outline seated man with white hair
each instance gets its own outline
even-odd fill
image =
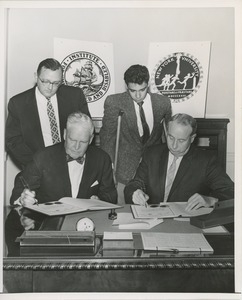
[[[34,204],[37,202],[42,203],[58,200],[63,197],[83,198],[87,199],[94,198],[113,203],[117,203],[117,192],[114,184],[111,160],[108,154],[101,149],[94,146],[90,145],[94,136],[94,126],[90,117],[80,112],[76,112],[69,115],[66,128],[64,131],[64,142],[45,148],[34,155],[33,159],[22,172],[22,176],[29,185],[29,189],[24,188],[21,180],[21,176],[17,176],[15,182],[10,201],[11,204],[19,204],[23,206]]]

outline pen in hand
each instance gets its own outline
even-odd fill
[[[21,181],[24,188],[29,190],[30,192],[31,190],[28,183],[27,182],[23,176],[22,175],[19,177]],[[34,205],[38,205],[38,202],[36,198],[35,201]]]

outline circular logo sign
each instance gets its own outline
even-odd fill
[[[110,73],[105,63],[97,55],[87,52],[83,51],[79,51],[71,54],[66,57],[61,63],[63,70],[63,80],[66,85],[78,87],[82,89],[85,95],[87,102],[94,102],[100,99],[105,95],[109,88],[111,80]]]
[[[174,53],[160,61],[155,67],[155,68],[151,75],[151,85],[154,91],[163,95],[167,96],[175,103],[181,102],[186,100],[190,98],[197,92],[200,87],[203,77],[203,71],[201,65],[196,58],[186,53],[180,52],[178,53]]]

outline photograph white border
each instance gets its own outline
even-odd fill
[[[202,1],[198,0],[184,1],[168,1],[0,1],[0,40],[6,42],[7,36],[7,27],[6,16],[8,8],[93,8],[100,8],[110,7],[114,8],[155,7],[159,8],[162,7],[194,7],[232,7],[235,11],[235,70],[235,121],[236,127],[235,150],[235,157],[236,161],[235,168],[235,180],[236,184],[235,197],[235,233],[236,239],[235,256],[236,260],[235,277],[235,294],[205,294],[201,293],[197,294],[166,294],[155,293],[149,294],[137,293],[139,294],[121,293],[113,294],[109,293],[101,294],[97,293],[57,294],[50,294],[50,299],[146,299],[198,299],[226,299],[241,299],[242,263],[241,221],[242,209],[241,198],[241,174],[242,164],[241,160],[242,154],[241,130],[242,112],[241,106],[242,65],[241,18],[242,12],[240,0],[235,1],[231,0],[223,1]],[[4,140],[5,130],[4,132],[6,113],[5,101],[6,97],[6,65],[7,47],[6,43],[1,43],[0,50],[0,99],[1,103],[0,116],[0,159],[2,163],[0,166],[0,189],[2,204],[4,197],[5,161]],[[33,298],[33,294],[23,295],[11,294],[2,294],[0,297],[8,299],[20,299],[20,296],[27,300]],[[35,300],[44,299],[48,294],[35,294]],[[3,204],[0,211],[0,217],[3,221]],[[3,245],[3,230],[4,226],[2,226],[1,241]],[[0,247],[0,254],[2,258],[3,247]],[[0,274],[0,280],[2,283],[2,271]],[[1,260],[1,271],[2,269],[2,259]]]

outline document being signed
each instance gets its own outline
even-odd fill
[[[131,205],[132,212],[135,218],[165,218],[186,217],[190,217],[197,216],[205,214],[208,214],[212,212],[213,208],[208,208],[202,207],[196,210],[188,211],[185,210],[187,203],[185,202],[165,202],[167,203],[162,203],[146,206],[148,207],[137,205]]]
[[[95,199],[83,199],[67,197],[64,197],[57,201],[48,202],[37,205],[32,205],[26,206],[26,208],[42,213],[49,216],[65,215],[68,214],[76,213],[89,210],[97,210],[114,209],[122,207],[111,203]]]

